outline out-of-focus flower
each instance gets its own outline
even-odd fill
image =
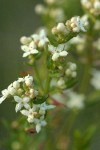
[[[91,75],[92,73],[91,84],[96,90],[100,90],[100,71],[95,69],[93,69],[91,73]]]
[[[96,16],[100,15],[100,1],[98,0],[81,0],[81,2],[84,8],[86,9],[92,14]]]
[[[67,64],[68,66],[65,72],[65,73],[67,76],[68,77],[76,78],[75,77],[77,76],[77,72],[76,71],[77,67],[75,63],[70,62]]]
[[[99,51],[100,51],[100,37],[97,41],[93,42],[93,46]]]
[[[85,98],[83,94],[79,94],[72,91],[68,91],[67,96],[68,94],[68,100],[67,98],[66,105],[69,106],[67,107],[71,109],[75,108],[80,109],[84,108],[84,98]]]

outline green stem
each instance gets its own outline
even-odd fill
[[[87,36],[87,40],[88,42],[86,46],[86,59],[87,57],[85,64],[84,63],[85,66],[83,74],[83,76],[79,91],[81,93],[87,93],[88,89],[89,82],[90,76],[91,68],[93,61],[92,50],[93,48],[91,44],[93,41],[91,40],[93,40],[88,34]]]
[[[37,80],[40,86],[39,91],[40,89],[41,94],[43,94],[44,90],[43,83],[42,85],[42,80],[40,76],[39,72],[37,68],[38,68],[36,64],[34,64],[34,70],[36,77]]]

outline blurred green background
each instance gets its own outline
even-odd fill
[[[0,0],[0,91],[5,88],[12,82],[17,79],[21,71],[25,71],[26,67],[23,61],[22,57],[22,53],[20,49],[20,44],[19,40],[21,36],[26,35],[26,36],[31,34],[42,24],[41,20],[39,16],[35,14],[34,9],[35,5],[42,2],[42,0],[15,0],[17,1],[11,0]],[[100,102],[98,105],[98,103],[89,108],[87,107],[85,111],[80,113],[77,120],[75,125],[77,128],[81,128],[81,130],[86,130],[86,129],[88,125],[97,123],[100,124],[99,118],[100,116],[100,112],[99,110],[100,106]],[[0,120],[1,121],[5,118],[8,120],[13,120],[16,115],[14,108],[12,103],[6,101],[1,105],[0,106]],[[69,2],[68,8],[70,4],[71,5],[71,9],[69,10],[65,10],[67,11],[69,16],[77,15],[81,12],[82,14],[82,9],[78,9],[80,4],[80,0],[65,0]],[[100,131],[98,130],[93,139],[91,146],[91,150],[100,150]],[[5,129],[0,121],[0,140],[2,141],[2,138],[7,137],[7,134]],[[3,150],[3,148],[0,149],[1,150]]]

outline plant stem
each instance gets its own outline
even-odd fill
[[[34,64],[34,71],[36,75],[36,78],[40,86],[39,91],[40,89],[41,94],[43,94],[44,90],[43,83],[42,85],[42,80],[40,76],[39,72],[37,68],[38,68],[36,64]]]

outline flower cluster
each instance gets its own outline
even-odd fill
[[[100,15],[100,0],[81,0],[81,2],[84,8],[90,12],[92,14],[96,16]]]
[[[0,103],[1,103],[7,98],[11,97],[18,96],[22,98],[22,101],[29,101],[29,100],[34,98],[38,95],[38,91],[34,89],[33,84],[33,77],[28,75],[28,76],[21,78],[17,78],[19,79],[15,81],[8,86],[8,88],[2,91],[2,97],[0,99]],[[20,105],[19,107],[21,107]],[[17,108],[18,110],[18,107]]]
[[[68,66],[65,72],[66,76],[71,78],[75,78],[77,76],[77,72],[76,71],[77,67],[75,63],[70,62],[66,65]]]
[[[43,119],[45,119],[46,111],[47,110],[55,108],[55,106],[53,105],[47,105],[45,101],[44,103],[36,105],[37,104],[33,104],[33,106],[28,108],[29,109],[25,109],[21,110],[21,112],[23,115],[27,117],[27,121],[30,123],[34,123],[36,125],[36,129],[37,133],[40,132],[42,126],[45,126],[47,124],[45,120]]]
[[[39,50],[44,49],[45,49],[45,48],[47,44],[48,42],[49,44],[49,41],[46,35],[46,34],[45,30],[42,30],[38,33],[40,34],[34,34],[29,37],[24,37],[26,36],[21,37],[21,39],[20,40],[23,45],[21,46],[21,50],[24,51],[23,57],[26,57],[31,55],[35,55],[40,52],[39,51]]]
[[[60,44],[56,47],[55,47],[52,45],[48,45],[48,49],[52,55],[52,59],[53,61],[57,61],[60,57],[65,57],[69,54],[68,53],[66,50],[67,48],[65,44]]]
[[[86,32],[87,22],[88,21],[84,21],[78,16],[74,17],[73,17],[69,20],[67,20],[65,24],[63,23],[58,23],[57,26],[53,27],[52,30],[52,34],[53,34],[57,37],[59,42],[64,43],[62,42],[66,42],[67,37],[71,35],[72,33],[72,37],[76,36],[76,34],[80,33],[82,30],[82,32]]]
[[[34,123],[36,126],[36,130],[38,133],[41,129],[41,126],[45,126],[46,125],[46,121],[44,120],[45,118],[46,110],[51,109],[55,107],[54,105],[47,105],[46,102],[45,102],[41,104],[34,104],[34,100],[36,100],[38,96],[38,91],[34,89],[33,84],[33,77],[28,75],[29,76],[27,76],[23,78],[19,78],[17,79],[19,80],[15,81],[8,86],[8,88],[2,91],[2,97],[0,99],[0,103],[1,103],[7,98],[12,96],[13,98],[14,96],[14,100],[16,103],[15,111],[17,112],[20,111],[23,115],[27,116],[27,121],[30,123]]]
[[[67,64],[67,68],[65,68],[61,66],[60,67],[59,69],[61,70],[63,74],[60,75],[62,76],[58,79],[57,83],[57,87],[61,89],[67,88],[66,87],[67,84],[65,83],[69,80],[73,80],[72,79],[76,78],[77,74],[76,70],[77,68],[76,64],[71,62],[68,62]],[[64,70],[64,71],[63,72],[63,70]]]

